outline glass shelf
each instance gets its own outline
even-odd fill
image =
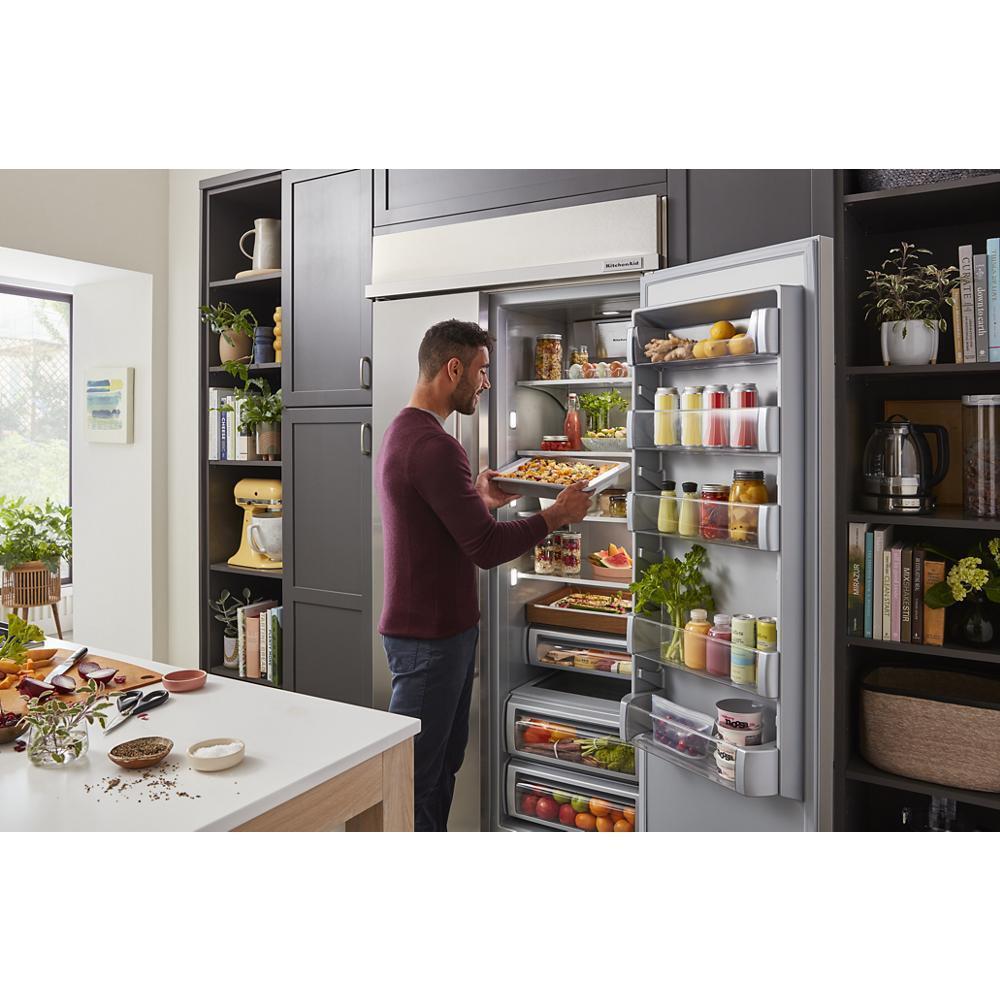
[[[780,507],[776,504],[756,504],[731,503],[727,500],[675,499],[679,528],[685,505],[694,507],[692,522],[698,526],[689,533],[682,534],[679,530],[660,531],[662,525],[673,526],[673,519],[660,519],[661,503],[671,503],[658,493],[636,493],[627,494],[627,518],[629,530],[634,533],[640,533],[698,543],[731,545],[764,551],[780,551]]]
[[[599,378],[592,378],[545,380],[527,380],[517,381],[516,385],[520,387],[541,389],[558,388],[573,389],[571,388],[593,386],[631,388],[631,377],[613,377]]]
[[[626,425],[628,447],[640,450],[676,450],[744,454],[776,454],[780,451],[779,440],[780,409],[776,406],[677,410],[632,410],[627,413]]]

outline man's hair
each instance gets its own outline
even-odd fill
[[[450,358],[457,357],[466,365],[480,346],[492,350],[495,339],[485,330],[476,323],[450,319],[435,324],[426,331],[420,346],[418,355],[420,375],[426,379],[433,379]]]

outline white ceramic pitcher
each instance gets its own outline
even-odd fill
[[[255,228],[244,233],[239,241],[239,247],[242,253],[251,260],[253,270],[281,269],[281,219],[260,218],[254,221]],[[244,247],[244,241],[250,236],[254,236],[254,246],[252,254],[248,253]]]

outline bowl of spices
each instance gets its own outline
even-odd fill
[[[188,763],[196,770],[203,771],[219,771],[235,766],[243,760],[245,755],[245,744],[240,740],[232,738],[215,738],[201,741],[190,746],[187,752]]]
[[[154,736],[131,740],[113,747],[108,753],[109,759],[118,766],[127,769],[139,769],[154,766],[162,762],[169,754],[173,747],[173,741],[165,737]]]

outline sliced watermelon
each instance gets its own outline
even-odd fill
[[[626,569],[631,568],[632,562],[627,552],[623,549],[618,549],[614,555],[608,555],[602,558],[602,562],[604,566],[610,569]]]

